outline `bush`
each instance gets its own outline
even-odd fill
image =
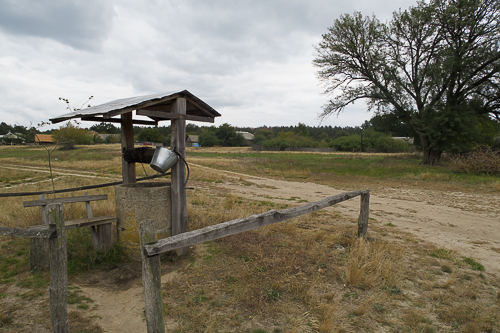
[[[141,130],[137,136],[137,140],[143,142],[151,142],[158,143],[163,142],[163,137],[160,133],[158,129],[159,128],[145,128]]]
[[[229,124],[225,123],[215,130],[215,134],[218,140],[218,144],[222,146],[231,147],[245,146],[249,144],[247,142],[241,133],[237,133],[235,128]]]
[[[363,130],[363,136],[362,143],[364,151],[368,149],[378,152],[407,152],[411,150],[411,144],[401,140],[396,140],[386,134],[375,132],[373,129]],[[338,137],[330,142],[330,146],[340,151],[361,151],[361,134],[355,134],[353,135]]]
[[[301,147],[314,148],[318,147],[319,143],[315,140],[309,137],[302,136],[299,134],[291,132],[280,132],[277,137],[263,142],[262,146],[266,148],[279,148],[282,150],[289,147]]]
[[[199,137],[198,141],[201,147],[212,147],[218,144],[218,139],[214,132],[210,131],[208,131],[199,135]]]
[[[459,172],[472,173],[481,173],[489,175],[500,175],[500,150],[492,149],[488,147],[479,147],[468,153],[454,156],[452,159],[456,168]]]
[[[74,124],[69,121],[67,124],[52,132],[52,137],[54,142],[58,142],[62,150],[68,150],[73,149],[75,144],[84,145],[89,145],[93,143],[93,134],[91,131],[79,127],[78,124]]]

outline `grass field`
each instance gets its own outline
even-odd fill
[[[371,241],[355,239],[357,222],[334,211],[320,211],[271,226],[195,246],[184,257],[164,256],[164,266],[176,265],[179,277],[163,285],[163,297],[166,326],[173,332],[415,332],[496,332],[500,330],[500,278],[484,269],[480,262],[443,248],[438,248],[390,225],[370,224]],[[189,150],[187,159],[191,166],[191,184],[195,189],[188,192],[188,213],[191,230],[273,209],[287,208],[299,202],[277,203],[271,199],[251,200],[220,191],[212,192],[199,188],[197,184],[227,181],[219,169],[249,174],[325,184],[341,188],[413,186],[429,189],[437,188],[469,192],[499,192],[499,177],[458,173],[450,161],[444,160],[442,166],[424,168],[416,155],[322,154],[300,153],[260,153],[247,150],[222,148],[217,150]],[[0,241],[0,332],[49,332],[47,300],[48,273],[29,273],[28,240],[2,237]],[[70,271],[70,321],[75,332],[102,332],[92,299],[80,294],[75,282],[82,273],[116,271],[127,259],[118,245],[110,254],[91,251],[89,233],[84,230],[68,234],[68,253],[74,269]],[[56,189],[119,180],[121,163],[118,145],[103,145],[66,152],[56,151],[51,155]],[[43,148],[15,147],[0,147],[0,193],[49,190],[47,154]],[[39,210],[22,207],[22,202],[36,197],[0,198],[0,225],[25,227],[39,223]],[[109,201],[94,205],[94,215],[114,215],[114,192],[111,187],[88,192],[109,194]],[[85,214],[84,205],[68,205],[67,218],[78,218]],[[138,175],[154,173],[149,167],[137,166]],[[212,168],[197,168],[196,164]]]

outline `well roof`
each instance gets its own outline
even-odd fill
[[[50,119],[51,123],[56,123],[76,118],[80,118],[84,120],[108,122],[120,122],[120,119],[113,117],[137,110],[135,114],[147,116],[154,121],[134,120],[132,121],[137,124],[154,124],[161,120],[173,119],[170,112],[171,106],[175,99],[181,97],[186,99],[186,114],[185,119],[198,121],[213,122],[214,117],[222,116],[218,112],[193,94],[186,90],[176,91],[121,99],[95,106],[64,114],[60,116]]]

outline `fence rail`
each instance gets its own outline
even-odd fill
[[[165,333],[165,328],[161,295],[161,286],[160,253],[224,237],[246,231],[251,230],[316,211],[361,195],[360,214],[358,220],[358,237],[366,237],[369,217],[369,189],[359,191],[347,192],[334,196],[328,197],[322,200],[297,207],[281,210],[272,210],[268,212],[222,223],[156,241],[155,232],[156,228],[154,220],[145,220],[140,223],[140,231],[142,260],[143,282],[147,328],[147,333]]]

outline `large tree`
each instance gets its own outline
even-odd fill
[[[437,164],[443,151],[462,151],[467,149],[479,134],[481,124],[493,117],[499,120],[500,110],[499,88],[500,82],[500,12],[498,0],[432,0],[428,3],[421,2],[407,10],[395,12],[391,21],[385,25],[373,17],[364,17],[359,13],[341,15],[328,30],[316,48],[314,64],[319,68],[318,77],[326,83],[326,92],[338,94],[324,106],[323,117],[340,112],[349,104],[360,99],[367,99],[369,106],[381,114],[390,113],[413,129],[424,151],[423,164]]]

